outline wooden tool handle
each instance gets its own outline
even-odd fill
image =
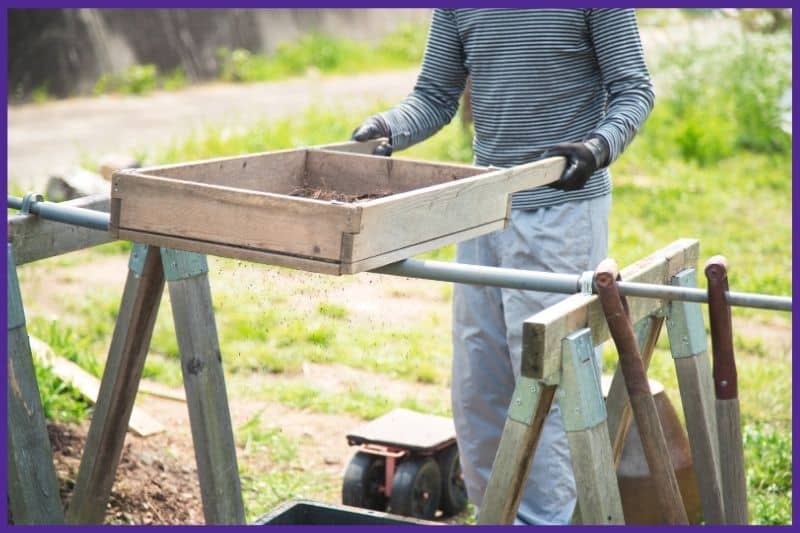
[[[612,336],[619,353],[619,362],[625,381],[630,396],[639,395],[650,395],[649,385],[643,363],[640,356],[636,339],[629,317],[627,302],[624,296],[619,293],[616,282],[619,278],[618,267],[612,259],[606,259],[598,266],[595,276],[595,283],[603,310]]]
[[[716,397],[720,399],[734,399],[738,397],[738,387],[733,345],[732,321],[730,307],[727,301],[726,292],[728,291],[727,262],[723,256],[716,255],[708,260],[705,267],[705,274],[708,281],[708,299],[713,361],[713,375]]]
[[[748,524],[747,490],[738,396],[737,374],[734,355],[731,311],[727,301],[728,281],[727,275],[728,265],[725,257],[717,255],[711,258],[706,263],[705,272],[708,282],[709,319],[711,332],[712,344],[713,376],[715,387],[722,488],[726,524]]]
[[[595,284],[600,302],[612,337],[619,353],[619,363],[629,396],[632,411],[638,427],[643,448],[664,518],[668,524],[688,524],[688,519],[656,407],[652,396],[644,366],[630,319],[625,298],[620,293],[616,282],[619,277],[617,265],[613,260],[606,259],[598,266],[595,276]]]

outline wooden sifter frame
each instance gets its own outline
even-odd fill
[[[502,169],[391,158],[315,148],[306,148],[115,172],[112,179],[110,232],[114,237],[154,245],[329,274],[350,274],[370,270],[420,253],[504,228],[509,218],[511,193],[557,181],[563,169],[564,158],[553,158],[515,167]],[[389,196],[351,203],[325,201],[293,196],[292,192],[303,187],[322,187],[353,195],[391,192]]]

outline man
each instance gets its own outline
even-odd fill
[[[548,156],[564,156],[568,162],[559,182],[514,194],[510,223],[506,229],[458,244],[457,261],[461,263],[576,274],[593,269],[606,256],[611,184],[608,167],[628,145],[652,109],[654,94],[644,59],[634,11],[625,9],[590,9],[586,10],[436,9],[434,14],[421,70],[412,93],[390,110],[368,118],[352,135],[358,142],[388,136],[391,149],[401,150],[434,134],[454,117],[467,75],[471,76],[475,164],[508,168]],[[457,284],[454,290],[452,400],[461,463],[470,501],[479,508],[484,494],[516,380],[520,373],[522,321],[558,301],[562,295]],[[517,517],[518,524],[562,524],[570,522],[576,499],[575,485],[562,418],[555,404],[545,423]]]

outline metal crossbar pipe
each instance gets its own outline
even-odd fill
[[[572,294],[580,292],[580,275],[575,275],[528,271],[503,268],[434,261],[424,261],[409,259],[373,270],[378,273],[434,280],[528,290]],[[618,283],[619,291],[626,296],[708,303],[707,291],[702,289],[622,281]],[[786,311],[792,311],[792,298],[785,297],[728,291],[726,295],[731,306],[747,307]]]
[[[373,270],[377,273],[449,282],[485,285],[525,290],[571,294],[581,292],[580,275],[549,273],[446,262],[408,259]],[[108,230],[110,215],[103,212],[66,206],[55,203],[33,200],[29,206],[30,212],[46,219],[104,231]],[[702,289],[620,281],[618,285],[620,292],[627,296],[706,303],[708,299],[706,291]],[[727,294],[729,305],[783,311],[792,311],[792,298],[785,297],[728,291]],[[18,197],[8,196],[8,207],[22,209],[23,199]]]
[[[37,215],[45,219],[89,228],[104,231],[108,231],[110,216],[108,213],[87,209],[61,205],[50,202],[34,200],[30,202],[29,209],[30,213]],[[8,196],[8,208],[22,209],[23,205],[23,199],[18,197]]]

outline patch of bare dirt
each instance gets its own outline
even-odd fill
[[[204,520],[187,407],[183,402],[140,394],[136,404],[168,428],[165,432],[143,438],[128,432],[106,513],[105,524],[152,525],[202,524]],[[283,435],[299,446],[297,460],[290,465],[292,470],[326,474],[333,479],[339,479],[353,452],[344,435],[362,423],[359,419],[346,415],[328,415],[299,411],[280,405],[231,394],[229,400],[234,430],[258,414],[265,427],[279,427]],[[67,508],[72,496],[89,425],[87,421],[80,425],[49,424],[48,429],[63,505]],[[270,464],[267,453],[247,453],[237,447],[237,461],[252,471],[264,471],[277,465]],[[338,492],[327,499],[338,504]]]
[[[204,523],[196,469],[193,455],[175,454],[175,446],[167,434],[156,435],[144,439],[128,433],[106,512],[105,524],[147,525],[156,524],[200,524]],[[66,508],[71,500],[88,429],[88,423],[80,425],[48,424],[48,433],[51,441],[62,501]]]

